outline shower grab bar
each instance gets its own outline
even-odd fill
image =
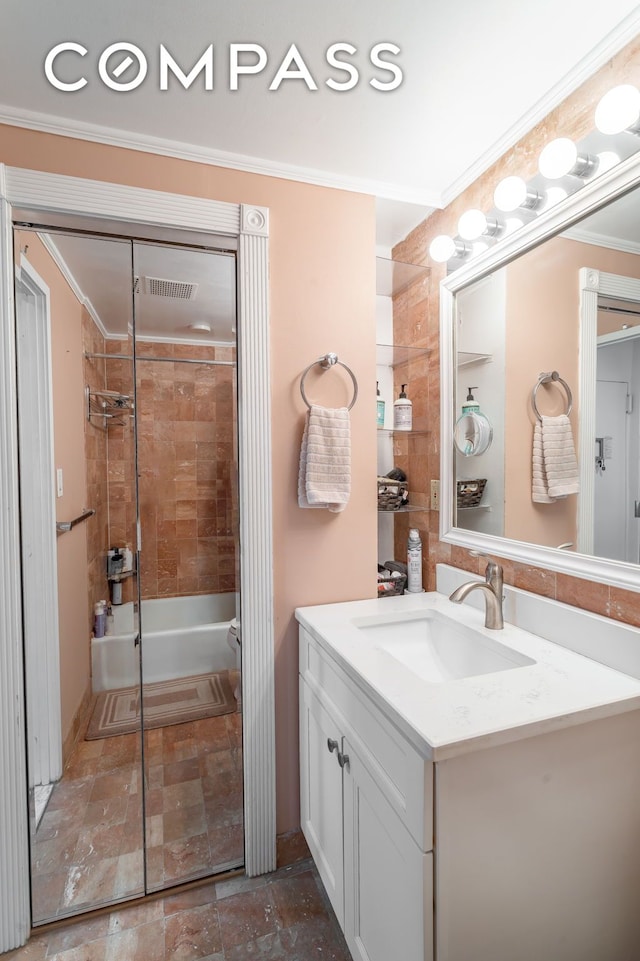
[[[347,372],[352,380],[353,388],[353,398],[347,409],[350,411],[356,402],[358,395],[358,386],[356,378],[352,370],[346,364],[339,360],[337,354],[331,352],[324,355],[311,363],[304,371],[301,376],[300,389],[302,397],[307,407],[311,410],[311,405],[306,395],[304,388],[304,382],[307,374],[314,366],[319,365],[323,370],[327,370],[336,365],[343,367]]]
[[[64,533],[70,531],[73,527],[89,518],[96,513],[95,509],[85,509],[79,516],[70,521],[64,522],[56,522],[56,533]]]
[[[213,366],[223,366],[236,367],[236,361],[230,360],[219,360],[188,358],[183,358],[143,355],[136,355],[136,361],[158,362],[179,363],[184,363]],[[133,355],[123,354],[116,354],[85,352],[85,358],[90,359],[108,359],[133,361]]]

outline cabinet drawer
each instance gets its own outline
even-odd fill
[[[338,715],[346,734],[356,743],[361,758],[388,801],[403,822],[422,851],[431,851],[433,843],[433,763],[423,758],[395,727],[392,722],[347,675],[340,667],[321,647],[302,626],[299,633],[300,647],[300,673],[319,699],[333,713]]]

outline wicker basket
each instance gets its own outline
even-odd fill
[[[408,497],[408,485],[406,481],[401,481],[393,480],[387,477],[377,477],[378,503],[378,509],[384,511],[394,511],[399,509],[403,504],[407,503]]]
[[[478,506],[482,498],[487,481],[486,479],[476,479],[472,480],[461,480],[457,481],[457,504],[458,508],[465,508]]]

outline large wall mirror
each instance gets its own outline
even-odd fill
[[[580,190],[468,264],[451,273],[441,286],[442,388],[441,538],[447,542],[636,590],[640,573],[640,159],[635,155]],[[467,403],[477,404],[493,428],[493,440],[486,452],[471,456],[454,445],[455,425]],[[566,494],[561,483],[539,496],[540,457],[545,456],[551,483],[557,483],[557,470],[566,474],[572,451],[576,456]]]

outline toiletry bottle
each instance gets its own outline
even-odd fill
[[[418,529],[410,529],[409,534],[407,548],[407,566],[408,570],[407,589],[407,593],[419,593],[423,591],[422,582],[422,544]]]
[[[394,403],[394,430],[406,430],[408,431],[412,429],[412,403],[407,397],[405,390],[406,385],[402,384],[400,393],[398,398]]]
[[[462,415],[474,412],[480,412],[480,406],[473,396],[472,391],[478,387],[469,387],[467,397],[465,402],[462,406]]]
[[[111,585],[112,595],[111,597],[112,605],[118,605],[122,604],[122,584],[120,580],[112,580]]]
[[[384,429],[385,419],[385,402],[381,395],[379,386],[379,382],[376,382],[377,388],[377,429]]]
[[[104,601],[95,602],[94,609],[94,638],[100,638],[104,637],[106,624],[106,609]]]
[[[114,623],[115,619],[113,613],[111,605],[108,605],[106,609],[106,620],[105,635],[113,635],[115,626]]]

